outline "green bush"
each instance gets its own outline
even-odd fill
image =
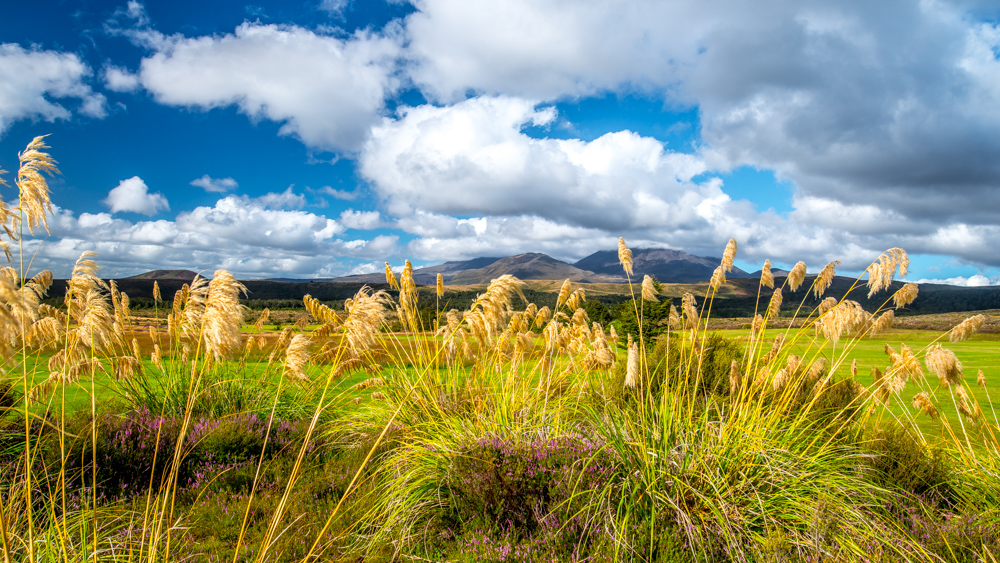
[[[886,423],[873,428],[864,444],[867,457],[871,480],[878,485],[887,488],[900,490],[936,501],[949,503],[953,500],[954,492],[951,482],[952,471],[941,447],[931,447],[920,443],[910,430],[895,423]]]

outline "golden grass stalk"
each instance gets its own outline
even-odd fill
[[[928,369],[938,377],[942,386],[956,385],[960,385],[962,381],[962,364],[951,350],[944,348],[939,344],[935,344],[925,355],[925,363]]]
[[[760,278],[760,285],[773,289],[774,285],[774,277],[771,271],[771,263],[769,259],[766,259],[763,265]]]
[[[436,279],[436,293],[438,298],[443,297],[444,295],[444,281],[442,273],[438,273]]]
[[[894,294],[894,305],[897,309],[905,306],[913,302],[918,295],[919,289],[918,285],[914,283],[907,283]]]
[[[153,291],[153,295],[154,301],[158,304],[162,302],[162,296],[160,288],[157,281],[154,280]]]
[[[52,212],[49,190],[44,174],[53,175],[59,173],[56,163],[44,149],[50,148],[44,144],[45,136],[37,136],[27,145],[26,150],[19,154],[20,165],[16,180],[20,200],[18,208],[21,212],[29,230],[34,233],[40,224],[48,232],[48,221],[47,215]]]
[[[269,318],[270,314],[269,308],[265,307],[255,323],[255,328],[257,332],[263,331],[263,327]]]
[[[969,421],[974,423],[978,415],[977,410],[974,406],[974,402],[963,385],[957,385],[955,388],[956,407],[959,413]]]
[[[978,314],[966,319],[954,327],[950,333],[949,340],[953,343],[964,341],[981,328],[985,321],[985,315]]]
[[[986,387],[986,380],[985,375],[982,369],[979,369],[977,375],[976,384],[985,389]]]
[[[685,293],[682,297],[682,305],[681,310],[684,318],[683,320],[686,327],[694,329],[698,328],[700,320],[695,304],[695,296],[690,293]]]
[[[618,246],[618,258],[626,274],[630,277],[633,273],[632,267],[633,265],[633,259],[632,252],[625,244],[624,239],[620,236]]]
[[[642,291],[641,290],[642,299],[654,302],[659,302],[652,278],[648,275],[644,275],[641,287]]]
[[[793,267],[787,277],[786,281],[792,292],[796,291],[802,284],[805,278],[806,272],[806,264],[800,260]]]
[[[836,266],[840,264],[840,260],[834,260],[826,265],[817,277],[813,284],[812,290],[816,298],[820,298],[831,285],[836,274],[835,270]]]
[[[731,272],[733,269],[733,264],[737,249],[737,243],[735,239],[731,238],[728,242],[726,247],[720,264],[724,272]]]

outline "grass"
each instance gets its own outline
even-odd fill
[[[562,284],[557,302],[514,307],[524,284],[508,275],[494,280],[462,315],[448,315],[434,335],[423,326],[410,264],[396,279],[400,299],[364,288],[337,313],[308,296],[303,303],[311,324],[270,335],[247,327],[239,283],[220,269],[209,283],[197,279],[175,296],[165,329],[151,336],[129,310],[127,297],[96,276],[96,264],[85,254],[77,263],[62,309],[37,305],[52,276],[29,277],[23,263],[0,276],[0,327],[12,347],[1,350],[9,378],[0,385],[0,546],[4,561],[749,561],[995,561],[1000,548],[1000,428],[987,393],[995,390],[997,339],[983,335],[948,345],[966,366],[963,385],[946,357],[924,361],[941,332],[898,331],[870,337],[876,323],[851,302],[827,303],[825,311],[798,311],[799,328],[710,332],[713,299],[732,289],[720,282],[670,316],[671,329],[658,343],[590,323],[571,284]],[[888,366],[883,343],[907,342],[926,371],[934,364],[951,383],[943,388],[934,375],[909,379],[904,356],[877,382],[866,368]],[[868,284],[878,289],[905,269],[905,252],[891,248],[870,266]],[[44,201],[26,205],[23,196],[7,233],[40,226]],[[915,413],[909,400],[917,391],[929,391],[938,419]],[[630,284],[638,326],[647,307]],[[975,368],[987,371],[987,390],[975,387]],[[619,253],[627,273],[630,257],[622,240]],[[736,253],[732,241],[717,275]],[[759,310],[765,311],[771,288],[765,288]],[[783,283],[796,286],[796,267]]]

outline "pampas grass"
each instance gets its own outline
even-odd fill
[[[763,287],[767,287],[773,289],[774,285],[774,279],[773,274],[771,271],[771,261],[768,259],[766,259],[762,267],[760,279],[760,285]]]
[[[641,295],[643,300],[654,302],[659,302],[652,278],[648,275],[644,275],[641,287]]]
[[[960,385],[962,381],[962,364],[951,350],[942,347],[938,344],[931,347],[925,356],[925,363],[929,371],[937,376],[942,386],[956,385]]]
[[[835,270],[836,266],[840,264],[840,260],[834,260],[826,265],[814,281],[812,288],[815,298],[820,298],[831,285],[836,274]]]
[[[618,259],[623,268],[623,269],[628,276],[632,276],[632,271],[633,259],[631,250],[626,245],[623,238],[620,236],[618,244]]]
[[[981,314],[977,314],[964,320],[953,328],[949,336],[949,341],[953,343],[964,341],[981,328],[985,321],[985,316]]]
[[[802,284],[805,278],[806,272],[806,264],[800,260],[793,267],[786,279],[786,283],[794,293]]]

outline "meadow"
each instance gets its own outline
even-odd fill
[[[908,255],[895,247],[876,257],[850,294],[780,317],[783,295],[822,297],[836,273],[832,262],[807,285],[801,261],[778,285],[765,262],[759,284],[758,314],[741,329],[709,330],[715,296],[723,292],[738,246],[731,240],[703,297],[681,293],[655,339],[641,320],[663,297],[648,277],[629,283],[636,330],[592,322],[585,311],[586,289],[564,281],[553,303],[527,303],[518,279],[499,276],[463,311],[440,309],[449,292],[440,279],[433,295],[437,313],[428,327],[408,260],[402,272],[385,271],[392,291],[361,290],[338,310],[307,295],[296,323],[268,331],[269,310],[251,319],[239,281],[223,269],[186,285],[173,296],[153,294],[153,311],[132,312],[129,296],[99,277],[93,254],[80,256],[60,306],[43,305],[53,275],[29,270],[22,235],[44,229],[49,202],[45,176],[57,170],[39,137],[21,154],[17,207],[0,204],[12,267],[0,270],[0,358],[0,552],[7,561],[994,561],[1000,551],[1000,454],[996,406],[999,339],[976,331],[991,319],[975,314],[944,331],[893,329],[895,311],[920,298],[916,284],[891,285],[906,273]],[[865,311],[851,296],[883,296],[878,311]],[[618,259],[631,279],[631,253],[622,239]]]

